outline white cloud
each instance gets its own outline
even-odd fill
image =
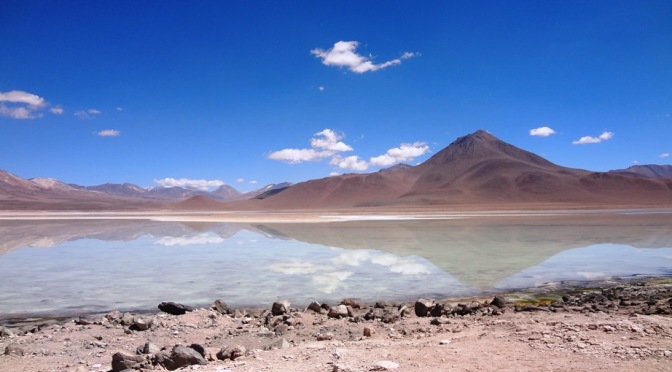
[[[245,181],[245,179],[243,178],[238,178],[237,177],[236,182],[241,183]]]
[[[268,159],[286,161],[290,163],[300,163],[306,161],[317,161],[325,158],[334,156],[337,152],[352,151],[353,148],[340,140],[345,136],[330,129],[325,129],[320,132],[315,133],[314,137],[310,139],[311,149],[285,149],[273,152],[269,154]]]
[[[226,184],[220,180],[195,180],[183,178],[178,179],[172,178],[163,178],[165,179],[155,180],[153,181],[160,186],[167,187],[176,187],[174,186],[194,188],[201,190],[206,191],[211,188],[218,187]]]
[[[407,143],[402,143],[399,147],[390,149],[384,154],[370,159],[370,164],[378,166],[389,166],[397,163],[410,161],[417,157],[422,155],[429,151],[429,146],[423,142],[416,142],[411,144]]]
[[[346,169],[360,171],[366,170],[368,167],[368,163],[357,156],[353,155],[354,156],[343,157],[335,156],[331,159],[330,164],[337,166],[342,169]]]
[[[82,110],[78,111],[74,113],[74,117],[75,116],[82,119],[90,119],[102,113],[100,110],[93,108],[94,109]]]
[[[666,158],[670,156],[670,153],[663,153],[658,156],[661,158]]]
[[[317,151],[313,149],[284,149],[282,150],[276,151],[269,154],[268,158],[274,160],[286,161],[290,163],[300,163],[306,161],[317,161],[332,155],[331,153],[322,151]]]
[[[257,184],[259,182],[255,180],[251,180],[247,183],[253,184]]]
[[[320,86],[318,87],[319,91],[324,91],[325,89],[325,87],[324,86]]]
[[[115,136],[119,136],[121,133],[120,131],[112,129],[106,129],[108,130],[104,130],[97,132],[97,135],[103,137]]]
[[[336,176],[340,176],[341,174],[341,173],[337,171],[333,171],[329,173],[330,178],[331,177]]]
[[[370,58],[355,53],[360,42],[354,41],[337,41],[331,49],[325,50],[317,48],[310,51],[312,54],[321,59],[323,64],[329,66],[346,67],[351,71],[359,74],[371,71],[376,71],[391,66],[401,64],[402,60],[414,57],[417,53],[406,52],[399,58],[378,64],[373,63]]]
[[[64,109],[62,107],[58,106],[51,108],[49,111],[54,114],[56,115],[60,115],[64,113]]]
[[[554,130],[549,127],[545,126],[544,127],[534,128],[536,129],[531,129],[529,133],[532,136],[547,137],[551,135],[556,133]]]
[[[125,108],[120,107],[116,107],[116,111],[120,112],[125,110],[123,109]]]
[[[324,129],[324,130],[315,134],[316,137],[313,137],[310,141],[311,147],[325,150],[338,152],[351,151],[354,149],[340,140],[344,137],[344,135],[337,133],[330,129]]]
[[[0,92],[0,115],[7,116],[16,119],[32,119],[42,116],[40,110],[46,106],[46,101],[41,97],[24,91],[12,90],[13,91]]]
[[[574,144],[588,144],[599,143],[610,139],[613,138],[614,134],[613,132],[605,131],[597,137],[587,136],[582,137],[578,140],[571,142]]]
[[[639,161],[637,160],[633,160],[632,163],[635,164],[639,164]]]

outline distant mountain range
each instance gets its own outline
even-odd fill
[[[78,209],[88,210],[103,209],[130,209],[155,208],[179,202],[196,196],[200,196],[212,201],[224,201],[243,200],[256,197],[274,190],[288,187],[291,183],[272,184],[251,192],[243,193],[228,185],[223,185],[212,191],[207,191],[176,186],[172,187],[164,187],[142,188],[131,183],[115,184],[110,183],[93,186],[84,186],[73,184],[68,184],[52,178],[40,178],[24,179],[0,169],[0,209],[8,210],[19,209],[63,209],[67,210]]]
[[[227,184],[211,192],[179,187],[159,187],[146,189],[130,184],[109,184],[86,187],[66,184],[54,179],[23,179],[0,170],[0,209],[119,209],[168,208],[182,210],[258,209],[265,210],[288,209],[324,209],[362,207],[490,206],[507,204],[524,206],[532,204],[586,206],[672,206],[672,165],[638,165],[622,170],[599,172],[563,167],[534,154],[502,141],[486,131],[480,131],[461,137],[420,165],[414,166],[401,164],[372,173],[340,175],[293,184],[274,184],[244,195]]]

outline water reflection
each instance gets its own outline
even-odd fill
[[[218,297],[235,306],[267,305],[279,298],[287,298],[298,304],[304,304],[314,299],[333,303],[347,296],[369,301],[381,299],[408,299],[424,295],[436,297],[465,296],[506,289],[531,287],[560,280],[587,280],[630,275],[669,275],[672,264],[672,217],[668,215],[629,215],[605,217],[573,216],[463,220],[380,221],[305,224],[276,224],[188,223],[133,220],[0,221],[0,317],[46,313],[66,314],[115,309],[144,310],[154,309],[159,302],[169,300],[205,306]]]

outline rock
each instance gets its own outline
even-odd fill
[[[372,332],[371,328],[368,327],[364,327],[363,332],[363,336],[366,337],[371,337],[373,332]]]
[[[383,300],[375,303],[374,308],[378,308],[383,309],[387,307],[394,306],[394,305],[387,301]]]
[[[3,326],[0,326],[0,338],[9,337],[13,337],[14,335],[14,334],[10,329]]]
[[[446,339],[442,340],[438,343],[441,345],[447,345],[451,343],[451,340],[449,339]]]
[[[141,363],[145,361],[144,357],[137,355],[128,354],[124,352],[117,352],[112,355],[112,371],[115,372],[125,371],[126,370],[140,368]]]
[[[196,350],[190,347],[180,345],[176,345],[173,349],[171,353],[170,358],[173,363],[173,369],[178,369],[190,365],[205,365],[208,363],[204,356]]]
[[[215,300],[214,305],[213,303],[212,308],[221,314],[225,315],[232,314],[231,310],[226,303],[218,299],[219,300]]]
[[[506,306],[506,302],[503,298],[499,296],[495,296],[493,300],[490,303],[490,305],[493,305],[501,309],[505,307]]]
[[[307,308],[308,309],[313,311],[317,313],[321,313],[322,309],[320,303],[316,301],[312,301]]]
[[[188,312],[193,311],[193,308],[189,306],[173,302],[163,302],[158,305],[159,310],[167,313],[173,315],[182,315]]]
[[[340,305],[332,307],[329,311],[328,316],[332,318],[338,318],[336,319],[347,317],[348,315],[348,310],[346,305]]]
[[[327,333],[321,333],[316,336],[317,341],[328,341],[333,339],[333,334],[329,332]]]
[[[270,344],[264,347],[264,350],[285,349],[290,348],[291,344],[284,338],[277,340]]]
[[[430,309],[429,314],[429,316],[435,317],[439,317],[443,315],[444,313],[444,306],[441,304],[436,304]]]
[[[133,324],[134,318],[132,314],[128,313],[124,313],[120,319],[120,324],[124,326],[129,326]]]
[[[371,370],[376,370],[380,371],[391,370],[399,368],[399,364],[391,361],[384,360],[382,361],[376,362],[373,369]]]
[[[416,316],[420,317],[424,317],[428,316],[431,310],[435,305],[435,301],[431,299],[418,299],[415,303],[415,312]]]
[[[154,320],[138,316],[135,316],[133,320],[133,325],[136,329],[140,331],[144,331],[150,328]]]
[[[141,345],[136,348],[136,354],[153,354],[157,353],[162,350],[161,349],[160,347],[150,342],[146,342],[145,344]]]
[[[283,301],[277,301],[272,304],[272,307],[271,312],[273,316],[276,316],[283,315],[289,312],[290,306],[290,302],[286,300],[281,300]]]
[[[23,349],[21,348],[19,344],[15,343],[10,343],[5,347],[4,354],[5,355],[23,356],[25,353]]]
[[[112,322],[119,323],[120,320],[122,316],[122,313],[119,311],[117,309],[106,314],[105,317],[108,321]]]
[[[202,345],[194,343],[192,343],[189,347],[195,350],[205,358],[206,357],[206,353],[205,349]]]
[[[361,307],[359,303],[356,300],[352,299],[343,299],[340,304],[352,307],[354,309],[360,309]]]
[[[74,319],[74,323],[78,325],[90,325],[95,323],[97,321],[93,318],[91,317],[87,317],[81,316]]]
[[[241,345],[234,346],[229,346],[221,348],[219,352],[216,355],[217,359],[222,360],[228,360],[226,359],[234,360],[244,355],[247,351],[245,347]]]
[[[399,312],[394,308],[387,308],[383,310],[383,313],[381,319],[384,323],[391,323],[395,322],[400,319]]]

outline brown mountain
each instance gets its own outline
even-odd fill
[[[666,165],[649,164],[645,165],[634,165],[625,169],[613,170],[608,173],[615,173],[619,174],[628,175],[639,176],[647,178],[672,178],[672,165]]]
[[[253,207],[264,208],[339,208],[373,206],[484,205],[558,203],[566,205],[672,205],[672,179],[646,179],[629,175],[593,172],[559,166],[539,156],[502,141],[486,131],[480,131],[461,137],[420,165],[367,174],[350,174],[302,182],[256,203]]]

